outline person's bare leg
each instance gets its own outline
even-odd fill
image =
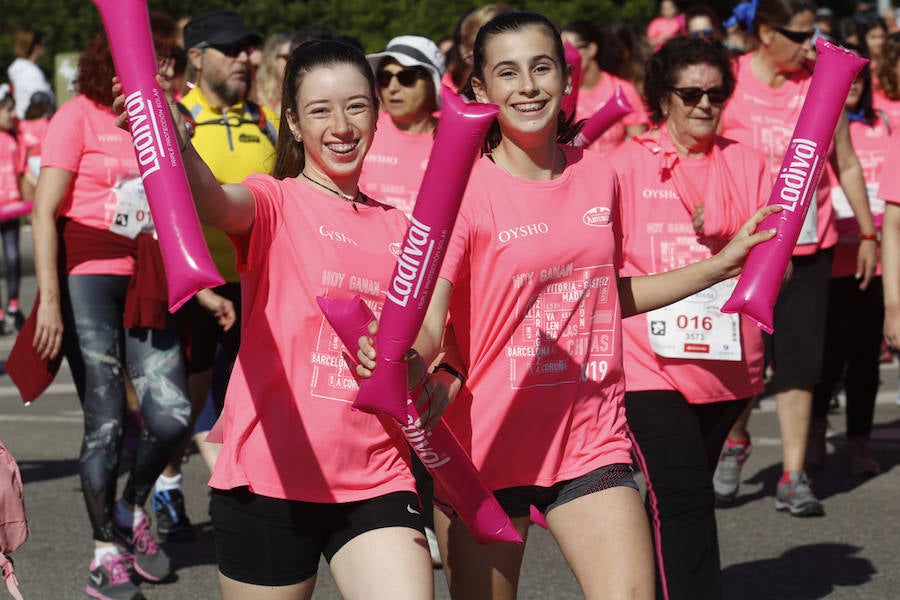
[[[249,584],[237,581],[218,572],[219,583],[222,600],[311,600],[317,576],[312,577],[300,583],[286,586],[265,586]]]
[[[803,470],[812,409],[812,388],[786,388],[778,391],[776,395],[776,406],[782,440],[783,472]]]
[[[219,454],[221,450],[221,444],[217,443],[205,442],[210,431],[196,432],[193,438],[201,456],[210,473],[213,471]]]
[[[435,530],[441,550],[445,574],[452,597],[457,600],[512,600],[516,598],[519,575],[524,554],[524,544],[504,543],[479,544],[459,517],[455,515],[451,517],[438,509],[434,510]],[[530,521],[528,517],[513,518],[513,524],[523,540],[527,540],[528,529]]]
[[[655,592],[653,550],[647,517],[638,491],[627,487],[615,487],[578,498],[553,509],[547,515],[548,525],[577,580],[586,599],[608,598],[613,599],[640,599],[653,600]]]
[[[434,595],[434,575],[427,540],[421,532],[407,527],[387,527],[369,531],[353,538],[334,555],[330,563],[331,572],[344,600],[431,600]]]

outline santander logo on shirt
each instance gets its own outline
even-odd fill
[[[605,227],[610,226],[611,210],[606,207],[594,207],[590,209],[583,215],[582,220],[584,224],[593,227]]]

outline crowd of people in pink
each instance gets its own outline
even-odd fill
[[[865,1],[844,20],[809,0],[746,0],[724,16],[705,4],[661,0],[659,16],[647,25],[555,21],[501,2],[466,11],[444,41],[406,32],[377,49],[314,23],[261,37],[231,10],[216,9],[177,21],[136,1],[134,28],[147,24],[157,62],[148,66],[162,95],[144,118],[127,82],[116,76],[123,44],[97,30],[81,51],[73,98],[60,103],[37,63],[45,51],[45,33],[20,30],[7,84],[0,85],[0,208],[5,280],[1,333],[18,336],[6,367],[27,402],[41,395],[65,357],[83,410],[85,430],[77,468],[93,539],[85,548],[86,595],[103,600],[142,599],[141,581],[168,581],[179,567],[163,546],[191,541],[195,531],[185,508],[183,456],[194,443],[209,470],[209,508],[222,599],[311,599],[323,556],[343,598],[434,598],[433,568],[443,568],[452,598],[514,599],[530,527],[547,526],[586,598],[722,599],[724,593],[715,508],[736,500],[752,442],[750,417],[765,387],[774,395],[783,461],[772,504],[788,518],[825,516],[812,479],[825,464],[828,416],[839,388],[846,395],[847,441],[840,458],[847,477],[876,477],[882,469],[869,447],[881,364],[900,346],[900,172],[887,166],[900,163],[900,30]],[[149,151],[159,152],[190,187],[180,214],[200,220],[192,241],[204,244],[221,278],[170,312],[175,279],[166,244],[179,243],[164,202],[147,182]],[[768,326],[722,306],[782,233],[773,223],[789,218],[798,224]],[[463,454],[484,485],[477,488],[509,525],[501,541],[487,541],[472,511],[434,470]],[[432,151],[451,110],[474,103],[494,107],[475,162]],[[359,391],[389,367],[408,374],[400,413],[353,406]],[[438,237],[416,208],[436,185],[459,191],[452,233]],[[867,59],[844,94],[814,95],[814,80],[827,78],[826,50]],[[347,341],[323,314],[325,303],[356,298],[374,317],[358,340]],[[25,222],[32,228],[38,295],[33,307],[20,306],[19,232]],[[838,117],[819,142],[794,135],[804,115],[827,107]],[[401,361],[381,356],[397,320],[418,318]],[[579,136],[586,121],[616,101],[631,106],[588,142]],[[457,439],[453,452],[426,432],[439,424]],[[151,118],[160,143],[151,149],[141,136],[143,119]]]

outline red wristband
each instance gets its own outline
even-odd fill
[[[873,233],[869,234],[861,234],[859,238],[863,241],[878,241],[878,234],[876,233]]]

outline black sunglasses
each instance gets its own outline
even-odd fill
[[[255,50],[255,46],[250,44],[237,42],[239,43],[223,44],[209,44],[204,47],[212,48],[229,58],[237,58],[242,52],[246,52],[248,56]]]
[[[708,96],[710,104],[715,105],[722,105],[728,98],[729,94],[723,87],[712,87],[707,89],[703,89],[698,87],[675,87],[670,90],[680,97],[686,106],[695,106],[701,101],[704,95]]]
[[[414,69],[403,69],[395,73],[386,70],[378,71],[376,78],[377,82],[380,87],[385,88],[389,86],[393,78],[396,77],[400,85],[404,87],[413,87],[422,75],[421,71]]]
[[[794,31],[779,27],[773,29],[796,44],[802,44],[814,36],[816,30],[802,31]]]

